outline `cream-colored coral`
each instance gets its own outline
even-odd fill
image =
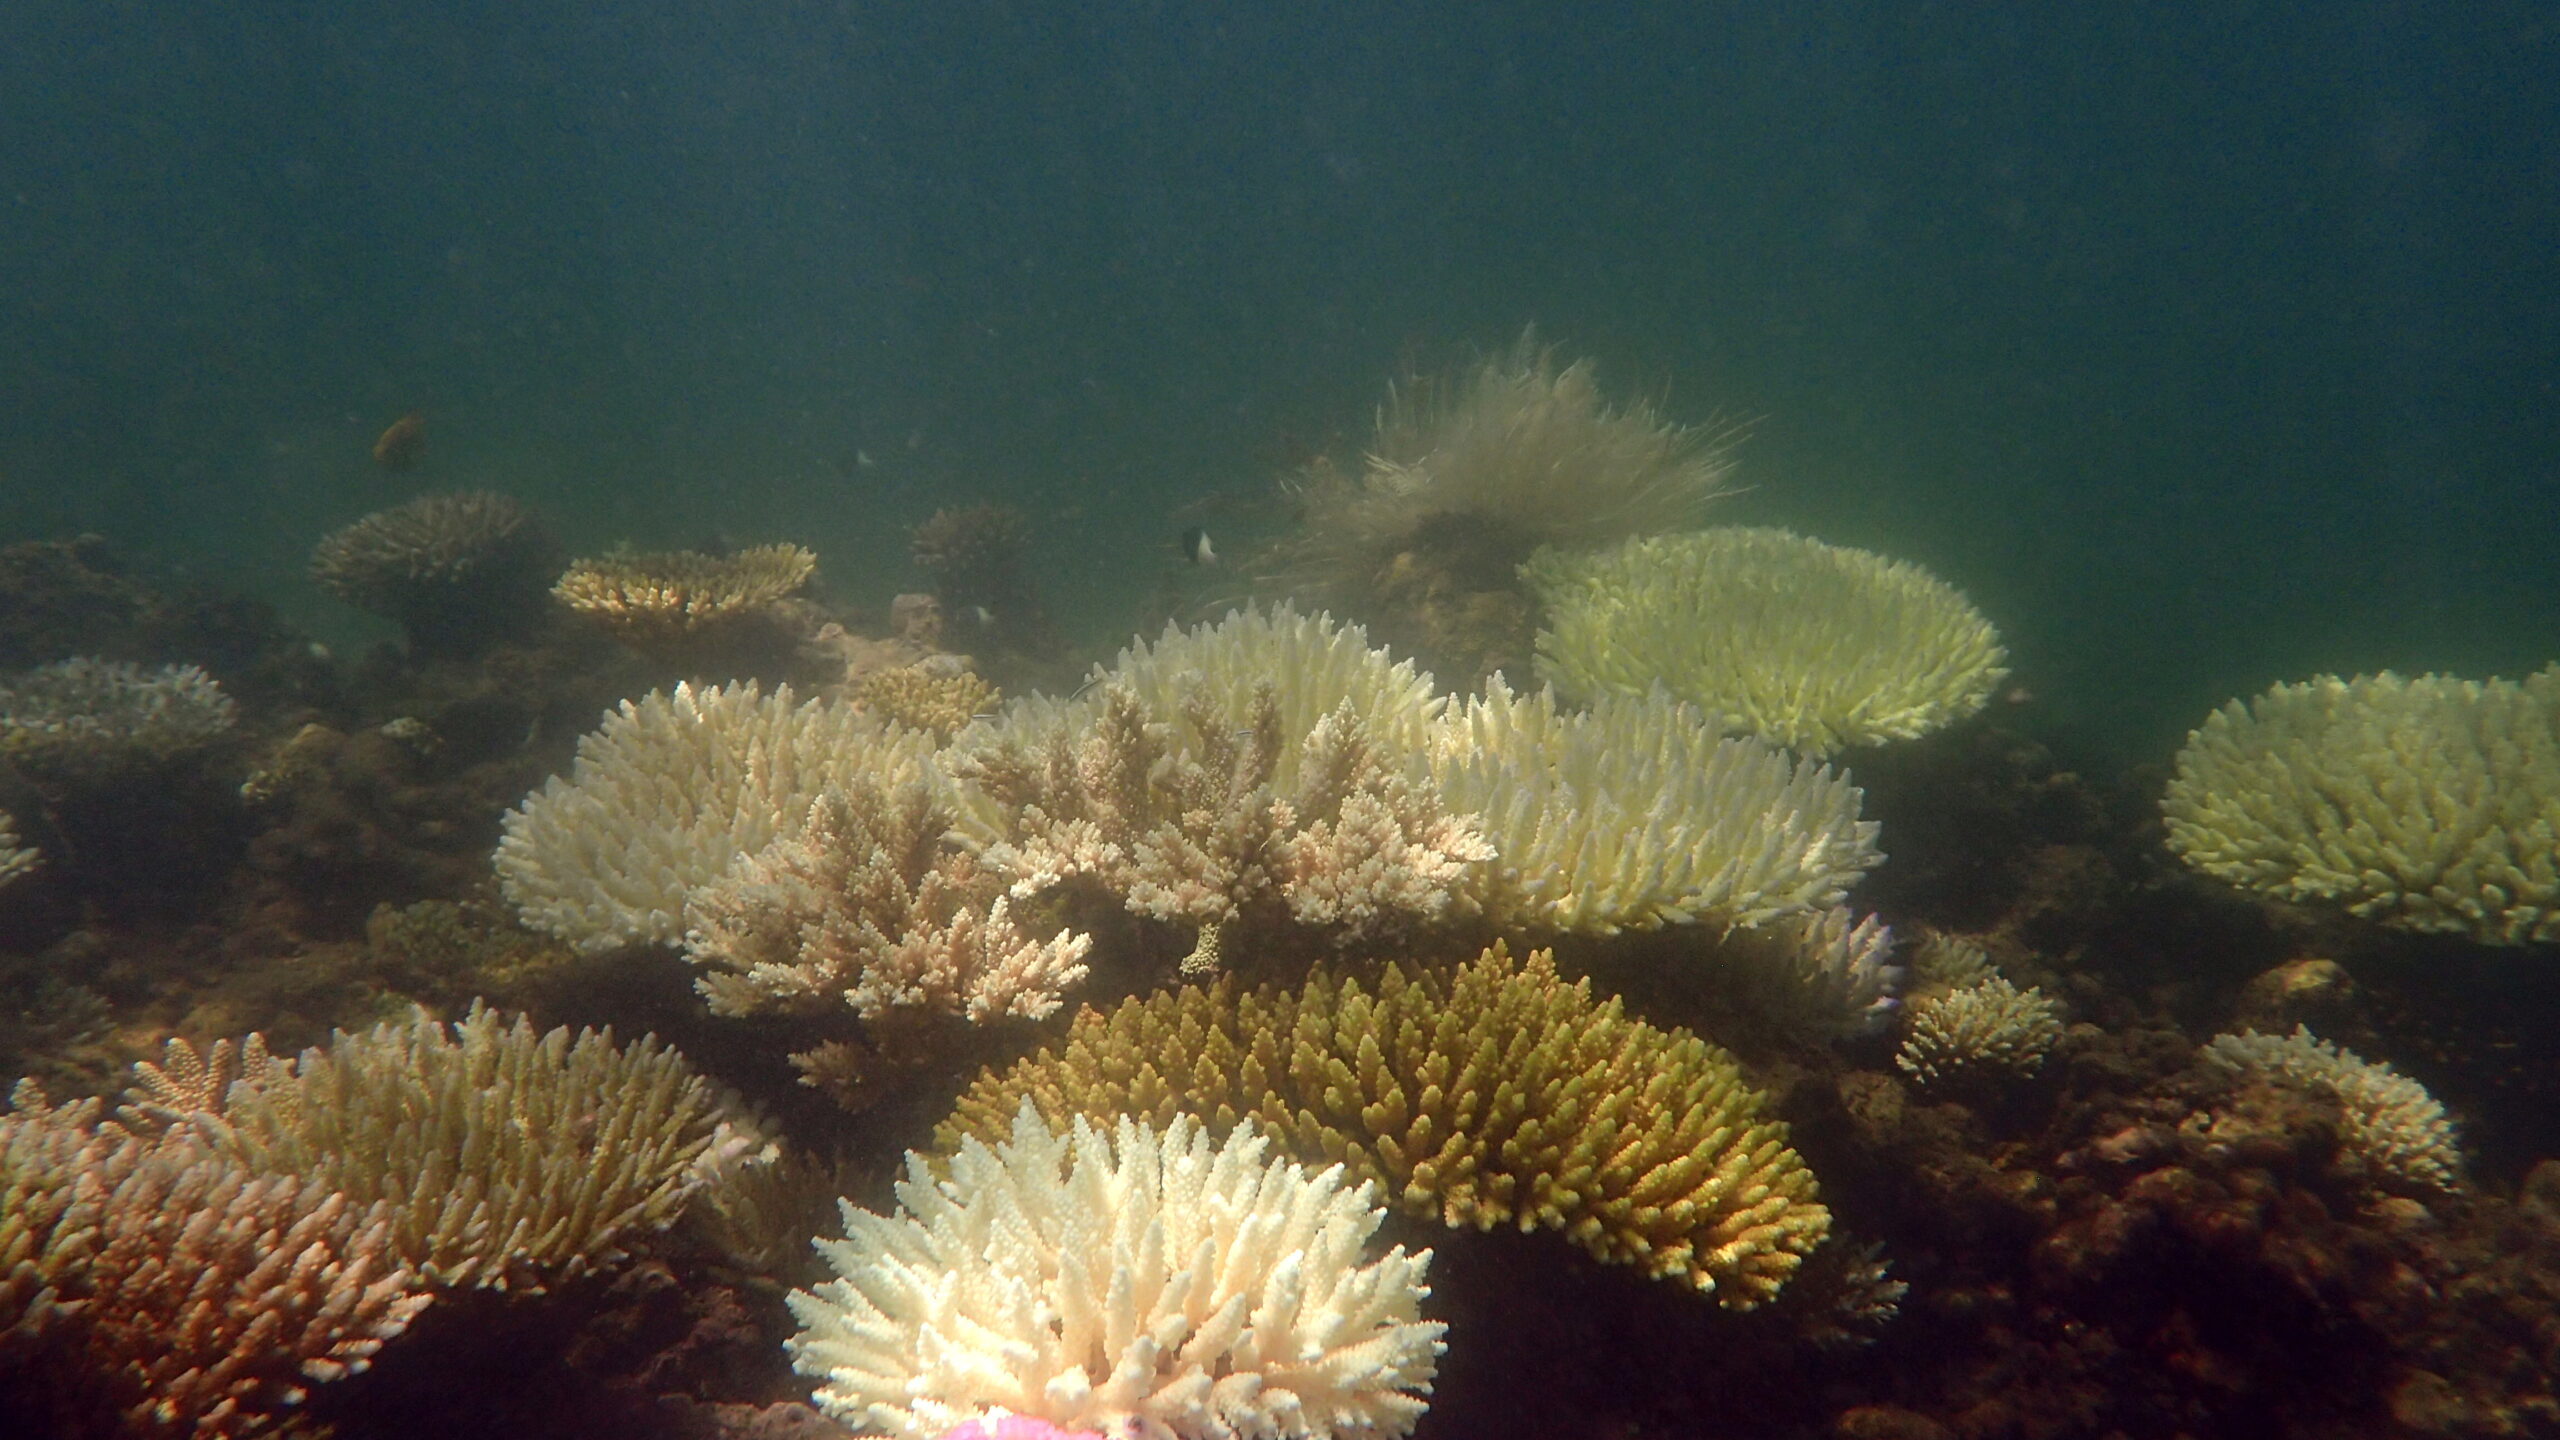
[[[1895,936],[1877,915],[1861,916],[1844,904],[1819,911],[1798,912],[1757,926],[1731,930],[1714,947],[1712,988],[1743,1001],[1756,1019],[1821,1040],[1871,1033],[1888,1023],[1897,1010],[1902,968],[1895,964]]]
[[[2445,1191],[2459,1189],[2460,1151],[2455,1129],[2440,1103],[2418,1082],[2382,1062],[2370,1062],[2299,1025],[2288,1035],[2267,1035],[2253,1031],[2217,1036],[2204,1048],[2205,1059],[2226,1069],[2290,1082],[2334,1095],[2340,1107],[2342,1147],[2384,1178],[2417,1188]]]
[[[906,728],[929,732],[943,741],[994,707],[1001,697],[996,687],[966,669],[938,670],[924,663],[870,671],[853,684],[851,695],[856,704]]]
[[[2466,935],[2493,946],[2560,941],[2560,664],[2518,682],[2393,674],[2281,684],[2251,701],[2228,703],[2188,737],[2163,800],[2170,849],[2190,866],[2234,886],[2285,901],[2331,904],[2397,929]]]
[[[1231,725],[1222,683],[1183,688],[1179,725],[1171,725],[1116,678],[1098,698],[1099,713],[1084,732],[992,730],[950,758],[950,769],[986,802],[996,840],[982,851],[989,865],[1013,877],[1013,895],[1027,899],[1088,878],[1134,913],[1199,929],[1285,914],[1299,924],[1326,928],[1345,946],[1475,911],[1493,853],[1472,820],[1447,813],[1408,755],[1378,743],[1348,697],[1292,741],[1277,685],[1257,682]],[[1194,954],[1215,955],[1214,939]]]
[[[1674,923],[1755,926],[1840,905],[1850,885],[1884,858],[1876,847],[1878,825],[1858,819],[1863,794],[1842,774],[1751,737],[1719,738],[1698,712],[1656,691],[1641,698],[1604,696],[1588,714],[1561,710],[1551,690],[1518,696],[1497,678],[1482,695],[1453,710],[1434,730],[1430,763],[1448,811],[1476,815],[1500,858],[1507,882],[1493,911],[1509,924],[1602,934]]]
[[[1294,589],[1349,597],[1365,591],[1385,559],[1435,528],[1487,531],[1495,549],[1519,555],[1542,543],[1581,548],[1696,523],[1707,503],[1726,493],[1731,460],[1717,433],[1668,423],[1646,400],[1613,407],[1601,394],[1589,359],[1561,365],[1529,336],[1456,377],[1409,381],[1394,388],[1382,408],[1363,471],[1355,478],[1320,467],[1297,484],[1301,531],[1283,546],[1277,567]]]
[[[893,786],[914,779],[932,749],[931,737],[886,726],[846,705],[814,700],[797,704],[787,685],[765,695],[752,681],[713,689],[684,684],[624,705],[580,741],[572,772],[552,779],[506,816],[495,862],[503,891],[528,926],[597,953],[635,942],[675,943],[684,935],[684,904],[694,889],[719,878],[737,858],[796,832],[827,787],[862,777]]]
[[[724,876],[695,891],[687,906],[686,954],[707,971],[696,982],[716,1013],[733,1015],[849,1006],[868,1020],[902,1008],[958,1015],[975,1024],[1010,1015],[1038,1019],[1056,1010],[1063,992],[1085,978],[1090,936],[1063,930],[1042,939],[1024,931],[1013,916],[1005,876],[943,842],[950,818],[921,779],[891,789],[862,776],[822,795],[800,831],[739,860]]]
[[[1909,1004],[1905,1037],[1894,1059],[1898,1067],[1928,1086],[1995,1074],[2021,1079],[2036,1074],[2063,1032],[2059,1006],[2036,986],[2021,990],[2005,978],[1993,976],[1916,998]]]
[[[1366,1244],[1383,1217],[1370,1184],[1263,1158],[1269,1142],[1245,1123],[1217,1144],[1187,1115],[1157,1127],[1124,1117],[1108,1130],[1081,1116],[1054,1132],[1026,1100],[1005,1139],[963,1141],[942,1174],[912,1153],[894,1217],[842,1205],[847,1238],[818,1242],[839,1278],[788,1299],[803,1329],[788,1342],[796,1369],[822,1379],[816,1399],[829,1414],[866,1430],[917,1440],[1002,1411],[1073,1429],[1161,1440],[1316,1440],[1403,1436],[1425,1410],[1445,1326],[1418,1318],[1429,1252],[1366,1257]]]
[[[1915,565],[1766,528],[1730,527],[1636,539],[1596,556],[1544,550],[1522,569],[1545,609],[1547,625],[1537,637],[1539,675],[1579,702],[1607,694],[1641,696],[1660,683],[1738,732],[1754,733],[1812,756],[1929,733],[1980,710],[2006,673],[2004,652],[1991,625],[1960,593]]]
[[[1188,752],[1255,723],[1265,690],[1273,698],[1282,748],[1272,780],[1284,788],[1298,783],[1298,745],[1325,719],[1347,706],[1373,742],[1397,754],[1417,750],[1449,702],[1434,693],[1431,675],[1369,643],[1363,626],[1335,622],[1327,613],[1302,614],[1286,603],[1271,607],[1245,606],[1216,622],[1186,629],[1170,624],[1154,642],[1139,641],[1122,650],[1112,664],[1094,668],[1078,702],[1033,701],[1009,706],[993,728],[1037,742],[1051,732],[1088,727],[1101,709],[1100,696],[1118,688],[1134,697],[1156,722],[1166,724],[1174,752]],[[1205,716],[1194,723],[1190,711],[1205,702]]]
[[[0,810],[0,889],[36,869],[41,861],[41,852],[34,847],[21,845],[12,815]]]
[[[1232,978],[1079,1013],[1064,1040],[1002,1072],[988,1072],[962,1096],[935,1139],[946,1150],[966,1136],[997,1137],[1026,1098],[1051,1117],[1199,1114],[1221,1128],[1250,1117],[1299,1158],[1342,1161],[1406,1212],[1456,1226],[1558,1230],[1600,1259],[1683,1281],[1731,1308],[1748,1309],[1774,1296],[1830,1229],[1812,1174],[1728,1055],[1685,1031],[1661,1031],[1592,996],[1590,982],[1564,983],[1545,951],[1519,963],[1499,944],[1453,972],[1389,967],[1372,986],[1320,974],[1300,989],[1239,992]]]
[[[795,544],[770,544],[717,555],[689,551],[621,554],[575,561],[555,584],[553,594],[569,609],[642,646],[667,643],[765,611],[799,591],[816,572],[815,553]]]
[[[745,1142],[714,1089],[673,1052],[649,1038],[619,1046],[609,1031],[537,1031],[521,1016],[509,1025],[484,1006],[449,1026],[425,1017],[334,1035],[330,1044],[285,1061],[245,1044],[220,1106],[179,1112],[170,1133],[189,1132],[260,1174],[312,1177],[360,1205],[391,1201],[391,1247],[421,1274],[443,1285],[530,1289],[604,1265],[634,1235],[671,1224],[724,1148]],[[172,1042],[172,1072],[221,1071],[222,1063],[180,1055],[184,1042]]]
[[[1909,950],[1910,988],[1913,994],[1956,989],[1999,976],[1986,947],[1976,939],[1931,927],[1923,927],[1918,940]]]

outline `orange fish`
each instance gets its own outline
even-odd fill
[[[412,410],[383,430],[372,447],[372,456],[377,465],[387,470],[402,471],[412,468],[422,458],[425,446],[425,417],[422,411]]]

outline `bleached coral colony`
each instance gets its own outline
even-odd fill
[[[1045,1123],[1026,1101],[1005,1139],[963,1142],[942,1175],[912,1154],[893,1217],[844,1206],[845,1239],[819,1243],[838,1278],[789,1298],[803,1330],[790,1344],[797,1368],[820,1379],[818,1402],[839,1419],[904,1440],[925,1440],[995,1412],[1036,1417],[1063,1428],[1155,1438],[1261,1435],[1276,1439],[1405,1434],[1424,1411],[1446,1327],[1419,1315],[1430,1252],[1369,1254],[1366,1243],[1383,1218],[1371,1184],[1269,1156],[1270,1142],[1247,1121],[1215,1141],[1197,1120]]]

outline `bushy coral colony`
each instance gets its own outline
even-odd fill
[[[1700,528],[1734,468],[1723,438],[1604,398],[1593,370],[1524,343],[1453,377],[1400,383],[1360,466],[1294,476],[1295,527],[1242,567],[1260,590],[1076,672],[1037,596],[1038,528],[1007,505],[949,504],[912,537],[927,596],[834,594],[798,544],[561,559],[529,510],[489,491],[422,496],[328,534],[312,560],[323,590],[401,626],[402,642],[340,667],[269,619],[186,621],[85,543],[0,551],[0,795],[0,1059],[27,1076],[0,1117],[0,1433],[39,1435],[882,1435],[950,1440],[1294,1440],[1571,1433],[1843,1436],[2560,1434],[2560,1175],[2548,968],[2505,958],[2560,937],[2560,666],[2520,683],[2383,676],[2289,684],[2210,716],[2154,796],[2062,771],[1992,703],[2010,661],[1988,617],[1917,566],[1767,528]]]

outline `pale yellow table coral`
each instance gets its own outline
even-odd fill
[[[1547,627],[1537,636],[1538,674],[1581,703],[1609,694],[1643,696],[1657,685],[1717,716],[1730,731],[1754,733],[1808,755],[1928,734],[1980,710],[2006,674],[2005,654],[1991,625],[1959,592],[1915,565],[1766,528],[1732,527],[1634,540],[1594,556],[1544,550],[1521,570],[1545,608]]]
[[[2384,674],[2347,680],[2331,676],[2276,687],[2251,701],[2227,704],[2190,735],[2163,800],[2170,848],[2195,869],[2246,890],[2296,903],[2330,903],[2397,929],[2466,935],[2493,946],[2560,941],[2560,665],[2518,682]]]

